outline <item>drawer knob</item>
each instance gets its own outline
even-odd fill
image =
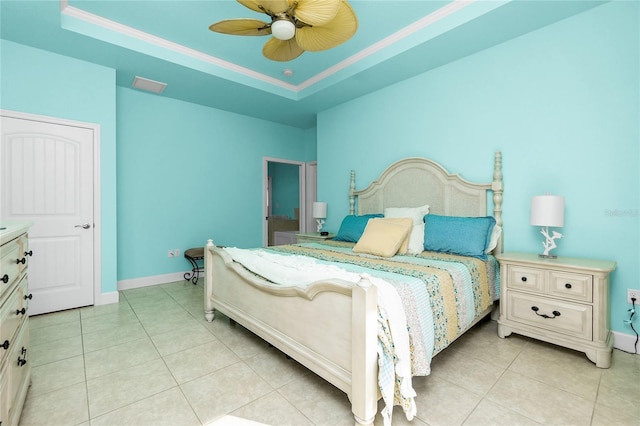
[[[521,277],[521,281],[524,282],[528,281],[527,280],[527,278],[528,277],[525,276]]]
[[[569,283],[565,283],[565,288],[570,289],[572,288],[572,285]]]
[[[26,308],[23,307],[21,310],[16,310],[16,315],[24,315],[26,312]]]
[[[2,345],[0,345],[3,349],[8,350],[9,346],[10,346],[10,342],[7,340],[6,339]]]
[[[558,311],[554,310],[552,313],[553,316],[550,316],[546,314],[542,314],[538,313],[539,309],[537,306],[532,306],[531,309],[532,310],[536,313],[535,314],[546,319],[553,319],[561,315],[562,314]]]
[[[16,259],[16,263],[19,264],[21,263],[24,264],[26,263],[26,257],[21,258],[23,259]]]
[[[27,252],[24,252],[24,255],[27,256],[32,256],[33,254],[32,250],[31,250]]]
[[[1,279],[5,284],[8,283],[9,279],[9,276],[6,274],[4,274],[4,275]]]
[[[33,296],[32,295],[31,293],[27,295],[25,295],[22,297],[26,300],[28,300],[26,299],[31,300]]]

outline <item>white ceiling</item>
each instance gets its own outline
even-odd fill
[[[127,1],[117,0],[70,0],[20,1],[4,0],[0,3],[1,37],[5,39],[110,67],[116,69],[117,85],[129,87],[136,75],[169,84],[161,96],[170,97],[302,128],[314,127],[317,112],[461,58],[596,6],[603,2],[575,0],[460,1],[438,0],[387,1],[355,0],[350,2],[358,18],[359,27],[355,37],[336,48],[321,52],[307,52],[291,62],[275,62],[264,58],[260,52],[267,37],[242,37],[215,33],[208,30],[210,24],[228,18],[268,19],[233,0],[212,0],[190,1],[162,0]],[[290,70],[293,75],[286,76],[284,70]]]

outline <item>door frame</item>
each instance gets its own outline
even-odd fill
[[[93,134],[93,217],[94,225],[93,252],[94,274],[93,279],[94,283],[93,298],[93,302],[94,306],[113,302],[110,300],[102,300],[102,286],[101,279],[102,275],[101,260],[101,235],[102,231],[101,222],[101,213],[100,154],[100,125],[98,124],[59,118],[10,110],[0,109],[0,115],[4,117],[41,122],[49,124],[55,124],[83,128],[91,130]]]
[[[306,228],[306,163],[301,161],[283,159],[272,157],[263,157],[263,203],[262,201],[263,211],[262,219],[263,227],[263,245],[265,248],[268,244],[268,225],[267,221],[268,213],[268,206],[269,186],[268,167],[269,163],[277,163],[290,164],[299,166],[299,232],[303,232]]]

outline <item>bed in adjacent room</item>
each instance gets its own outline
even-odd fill
[[[372,424],[377,411],[377,400],[384,399],[383,420],[389,425],[393,405],[401,405],[409,420],[416,412],[411,377],[430,374],[430,360],[481,319],[491,313],[499,296],[499,268],[493,255],[502,251],[502,191],[501,152],[495,152],[491,182],[473,183],[447,171],[437,163],[423,158],[410,158],[398,161],[382,172],[379,178],[364,189],[356,191],[355,172],[351,172],[349,196],[350,214],[345,216],[334,240],[316,243],[294,244],[252,250],[216,247],[210,239],[205,249],[205,317],[212,322],[216,309],[253,332],[345,392],[349,397],[357,424]]]

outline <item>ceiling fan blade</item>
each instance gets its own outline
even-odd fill
[[[236,0],[241,4],[250,9],[260,13],[264,13],[260,6],[269,11],[274,13],[278,13],[286,11],[290,5],[288,0]]]
[[[271,34],[271,29],[268,23],[254,19],[231,19],[225,20],[213,24],[208,28],[212,31],[225,34],[248,36],[262,36]]]
[[[303,50],[312,51],[320,51],[329,49],[335,47],[351,38],[356,32],[358,25],[357,18],[350,5],[345,1],[341,1],[340,8],[334,19],[325,25],[319,26],[297,28],[295,38],[298,44]]]
[[[342,0],[325,0],[321,1],[315,0],[298,0],[298,4],[294,10],[294,16],[301,21],[312,26],[319,26],[324,25],[334,19],[340,8]]]
[[[264,13],[259,7],[262,1],[258,0],[237,0],[239,3],[246,7],[259,13]]]
[[[292,60],[301,55],[305,51],[296,43],[295,38],[288,40],[280,40],[273,37],[266,42],[263,48],[263,55],[267,58],[275,61],[284,62]]]

